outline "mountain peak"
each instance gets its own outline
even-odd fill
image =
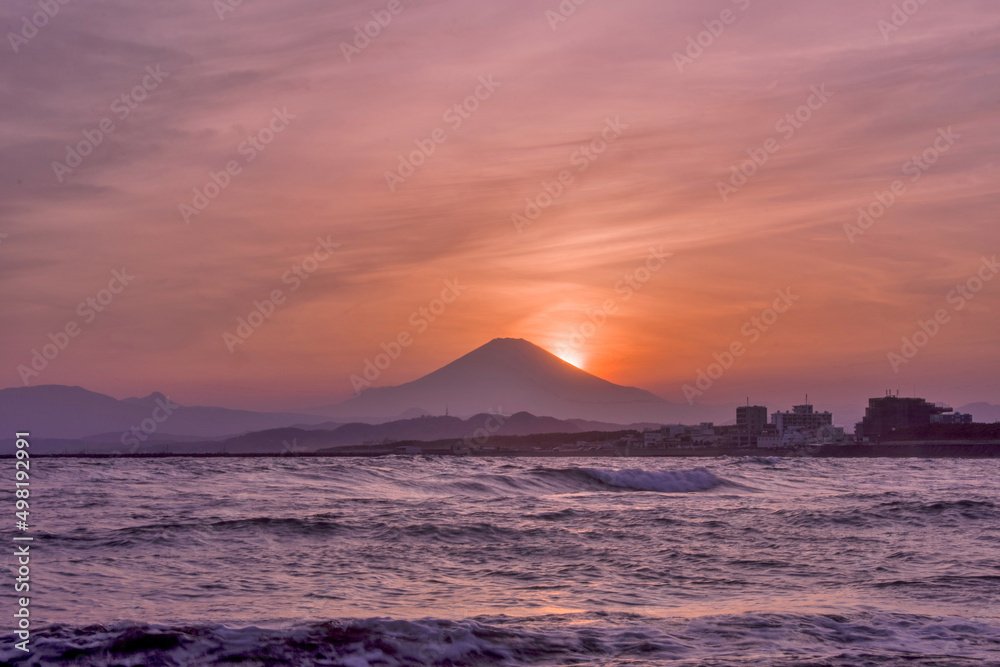
[[[160,392],[153,392],[144,397],[131,397],[122,400],[125,402],[142,405],[156,405],[158,401],[166,401],[166,396]]]
[[[488,352],[498,354],[509,354],[536,355],[558,359],[557,356],[543,347],[523,338],[511,338],[495,338],[469,353]]]
[[[527,349],[534,348],[543,349],[533,343],[523,338],[499,337],[492,340],[476,349]]]
[[[373,388],[362,392],[359,396],[333,408],[328,414],[347,417],[353,414],[374,417],[397,415],[413,408],[420,408],[434,414],[443,414],[447,409],[452,415],[465,416],[488,412],[509,414],[521,411],[563,419],[584,417],[618,423],[650,420],[652,415],[663,414],[670,404],[644,390],[618,385],[600,378],[569,363],[541,347],[523,338],[495,338],[425,376],[398,386]]]
[[[555,375],[561,375],[563,381],[577,383],[597,382],[610,386],[618,386],[603,380],[567,362],[539,345],[522,338],[495,338],[425,377],[433,377],[442,372],[455,372],[459,369],[468,374],[513,373],[553,379]]]

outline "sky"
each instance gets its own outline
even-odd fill
[[[177,403],[280,410],[336,402],[353,396],[352,377],[385,350],[374,385],[400,384],[425,374],[496,337],[526,338],[608,381],[645,388],[672,402],[757,402],[783,409],[808,393],[818,405],[858,404],[891,388],[957,406],[974,401],[1000,402],[997,314],[1000,310],[998,206],[1000,202],[1000,15],[994,0],[885,0],[539,1],[534,2],[178,0],[169,3],[95,2],[42,3],[13,0],[0,7],[0,89],[0,293],[0,387],[69,383],[122,398],[161,390]]]

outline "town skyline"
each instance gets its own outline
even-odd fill
[[[357,392],[347,400],[297,406],[285,411],[257,411],[266,422],[253,421],[257,427],[314,423],[332,419],[340,423],[379,423],[422,416],[459,416],[465,418],[486,412],[508,415],[523,412],[546,418],[595,420],[623,426],[638,423],[685,424],[728,423],[741,421],[740,412],[750,410],[764,414],[753,419],[765,423],[785,413],[805,412],[822,416],[819,423],[808,417],[811,432],[822,425],[835,426],[850,434],[865,415],[867,407],[887,399],[923,402],[926,398],[942,412],[967,412],[966,421],[994,423],[1000,416],[1000,406],[977,400],[966,405],[952,403],[937,396],[902,396],[902,391],[886,389],[878,396],[856,397],[851,403],[837,404],[805,394],[787,402],[744,399],[742,403],[709,404],[673,402],[640,388],[617,385],[588,372],[525,339],[497,338],[419,378],[394,386],[379,386],[380,374],[405,350],[405,345],[387,346],[350,379]],[[87,388],[44,385],[0,390],[10,409],[0,419],[12,420],[24,411],[58,421],[57,415],[113,410],[113,403],[199,407],[176,396],[155,391],[124,397],[110,397]],[[235,406],[200,404],[203,408],[220,408],[225,412]],[[696,387],[712,388],[696,380]],[[712,382],[707,374],[699,379]],[[782,421],[775,423],[783,431]]]

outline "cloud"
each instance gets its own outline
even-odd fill
[[[19,51],[0,58],[0,156],[0,271],[6,315],[0,326],[2,384],[20,384],[15,369],[117,266],[135,267],[137,281],[47,373],[46,381],[79,384],[121,395],[168,389],[181,400],[289,408],[300,396],[334,400],[350,390],[342,380],[447,279],[460,275],[470,290],[381,380],[406,381],[497,335],[559,339],[654,245],[674,253],[671,264],[589,342],[593,371],[665,392],[697,369],[777,287],[802,290],[802,308],[758,348],[746,374],[734,371],[714,390],[720,401],[753,385],[780,392],[777,380],[806,367],[844,400],[889,376],[884,357],[902,331],[999,241],[996,230],[998,122],[992,84],[998,72],[997,27],[984,0],[926,6],[885,43],[876,22],[892,13],[891,3],[753,3],[681,74],[672,58],[722,10],[699,3],[587,3],[552,31],[541,3],[516,2],[497,7],[456,2],[410,2],[348,63],[341,49],[381,6],[363,2],[244,2],[220,20],[211,3],[189,0],[160,6],[70,3]],[[977,393],[999,369],[979,351],[994,334],[989,317],[971,315],[904,372],[925,380],[961,370],[972,378],[953,400],[998,399]],[[234,357],[221,335],[281,281],[284,272],[327,234],[342,247]],[[948,125],[962,136],[864,236],[849,244],[842,228]],[[725,202],[716,185],[770,137],[781,136],[775,123],[807,102],[811,86],[823,84],[834,94]],[[60,183],[51,165],[108,116],[117,127]],[[510,218],[566,168],[575,180],[519,235]],[[177,210],[233,159],[242,168],[190,225]],[[384,177],[438,127],[448,135],[393,194]],[[122,120],[111,107],[157,64],[171,74]],[[609,116],[629,126],[582,172],[571,157],[596,137]],[[239,147],[266,127],[276,107],[296,118],[250,161]],[[491,74],[501,85],[455,128],[444,117]],[[35,5],[18,0],[3,7],[0,23],[12,31]],[[998,305],[999,289],[983,293],[979,304]]]

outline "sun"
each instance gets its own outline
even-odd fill
[[[553,354],[564,361],[578,368],[583,369],[585,361],[585,359],[582,353],[576,350],[568,349],[561,349]]]

